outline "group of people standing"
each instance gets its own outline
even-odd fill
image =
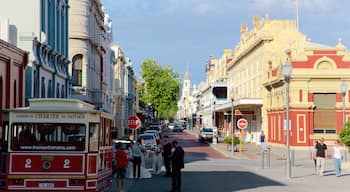
[[[314,154],[313,152],[313,157],[315,164],[316,171],[316,175],[321,176],[323,176],[324,170],[324,165],[327,158],[328,157],[327,146],[324,142],[324,138],[320,138],[320,140],[316,142],[315,147]],[[339,140],[335,140],[335,144],[333,147],[333,152],[332,156],[336,173],[336,176],[339,177],[341,176],[341,164],[342,160],[344,157],[344,147]]]
[[[151,172],[145,167],[145,158],[150,152],[146,150],[146,149],[142,143],[142,140],[138,139],[136,143],[131,142],[130,147],[126,148],[122,145],[119,145],[115,155],[116,163],[116,168],[118,191],[124,192],[124,179],[127,178],[134,179],[151,178],[152,176]],[[153,173],[159,175],[161,172],[162,164],[164,161],[165,171],[165,176],[172,176],[172,189],[171,191],[175,192],[180,191],[181,187],[181,169],[184,168],[184,151],[181,146],[180,147],[175,139],[170,143],[168,136],[163,136],[163,145],[157,140],[157,144],[151,152],[153,155]]]

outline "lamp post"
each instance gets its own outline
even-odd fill
[[[234,131],[235,127],[234,118],[234,100],[235,99],[231,98],[232,105],[231,110],[231,131],[232,129],[231,138],[232,136],[231,144],[231,148],[232,156],[234,156]]]
[[[289,115],[289,86],[292,69],[292,67],[290,63],[287,58],[287,60],[283,66],[283,72],[286,85],[286,125],[286,135],[287,157],[287,169],[286,174],[287,172],[287,178],[290,179],[291,177],[291,167],[290,148],[290,134]]]
[[[342,109],[343,125],[344,128],[346,120],[345,111],[345,99],[347,88],[347,83],[346,85],[345,81],[342,81],[341,87],[342,95]]]

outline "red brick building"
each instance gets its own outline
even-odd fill
[[[28,53],[20,49],[15,46],[0,39],[0,126],[2,123],[2,110],[8,108],[13,108],[20,107],[24,106],[24,70],[28,61]]]

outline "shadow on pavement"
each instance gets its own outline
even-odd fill
[[[222,172],[218,171],[210,172],[200,172],[184,171],[182,174],[182,192],[226,192],[239,191],[247,189],[255,189],[259,191],[263,190],[257,188],[268,186],[284,186],[284,184],[280,183],[264,177],[260,176],[250,172],[238,171],[232,171]],[[156,176],[151,179],[147,179],[136,181],[132,187],[127,191],[132,192],[148,191],[157,192],[165,192],[170,191],[171,187],[171,177]]]

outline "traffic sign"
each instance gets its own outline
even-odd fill
[[[237,126],[239,129],[243,129],[247,128],[248,124],[248,121],[246,119],[242,118],[241,118],[237,121]]]
[[[138,129],[141,125],[141,120],[136,116],[129,116],[127,120],[127,126],[131,129]]]

